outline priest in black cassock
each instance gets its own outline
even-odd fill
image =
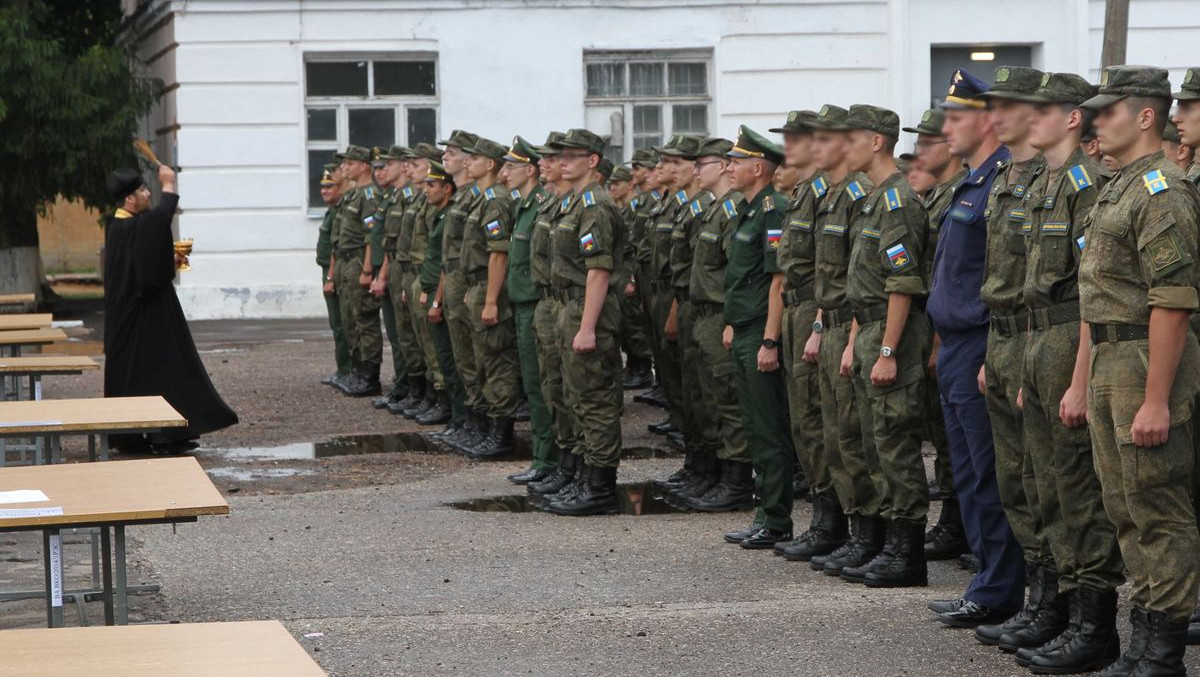
[[[217,393],[198,354],[172,283],[180,260],[175,253],[171,226],[178,202],[175,171],[165,165],[157,168],[163,194],[158,205],[151,207],[151,193],[135,169],[119,169],[108,177],[107,187],[118,208],[106,224],[104,274],[105,302],[105,397],[161,395],[188,420],[188,426],[152,435],[114,435],[109,441],[113,447],[126,452],[158,452],[179,453],[196,447],[197,436],[237,424],[237,416]]]

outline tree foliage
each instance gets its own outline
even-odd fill
[[[136,75],[131,44],[116,44],[122,21],[120,0],[0,0],[0,247],[37,246],[36,211],[60,195],[68,199],[81,199],[91,206],[106,206],[110,201],[104,190],[105,176],[117,166],[134,165],[130,141],[153,102],[158,83]]]

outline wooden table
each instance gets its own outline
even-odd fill
[[[188,421],[159,395],[149,397],[105,398],[0,402],[0,438],[44,437],[49,444],[46,460],[51,463],[57,461],[56,452],[60,451],[60,438],[65,435],[88,435],[90,459],[97,460],[96,438],[99,438],[99,460],[107,460],[109,453],[108,437],[114,434],[159,432],[167,428],[185,427]],[[0,453],[0,466],[4,466],[4,458]]]
[[[26,293],[24,294],[12,294],[0,295],[0,306],[23,305],[33,305],[36,301],[36,296],[32,293]]]
[[[13,630],[0,633],[0,677],[78,677],[82,674],[105,677],[327,677],[325,673],[277,620],[248,622],[154,625],[115,627],[68,628],[59,630]]]
[[[125,528],[131,525],[194,522],[199,516],[229,514],[228,505],[197,461],[190,457],[0,468],[0,491],[38,490],[44,493],[48,501],[0,504],[0,532],[38,530],[42,532],[48,627],[61,627],[63,622],[62,530],[99,527],[103,554],[103,584],[100,591],[105,607],[106,625],[127,624],[128,601],[127,596]]]
[[[53,315],[48,314],[0,314],[0,331],[26,330],[46,328],[50,327],[53,321]]]
[[[28,378],[29,400],[41,400],[41,380],[43,376],[77,375],[87,371],[99,370],[99,364],[87,356],[29,356],[12,358],[0,357],[0,400],[6,400],[10,391],[19,399],[21,398],[19,379]],[[8,381],[11,377],[14,386],[9,388]]]
[[[64,341],[68,338],[61,329],[53,328],[6,331],[0,331],[0,356],[19,357],[23,347],[48,345],[57,341]]]

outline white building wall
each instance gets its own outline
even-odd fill
[[[740,123],[763,129],[780,121],[789,109],[870,102],[894,108],[908,124],[928,105],[930,45],[1033,44],[1035,67],[1097,74],[1104,0],[822,0],[163,0],[157,4],[174,14],[149,40],[161,54],[151,69],[173,86],[154,116],[160,147],[177,147],[181,196],[180,235],[197,239],[191,272],[183,275],[178,291],[190,318],[317,316],[324,312],[313,253],[318,221],[307,216],[303,77],[304,53],[397,52],[425,51],[437,54],[439,135],[461,127],[506,143],[515,133],[539,141],[547,131],[585,124],[583,54],[587,50],[712,49],[713,114],[709,125],[715,133],[732,137]],[[1200,30],[1173,27],[1181,21],[1197,22],[1179,9],[1187,0],[1138,0],[1131,15],[1130,62],[1162,63],[1182,73]],[[976,74],[987,78],[994,64],[982,64]]]

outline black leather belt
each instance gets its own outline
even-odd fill
[[[486,270],[478,270],[480,271],[466,272],[464,273],[464,277],[469,284],[473,285],[487,282],[488,274]]]
[[[586,296],[586,287],[569,287],[551,290],[552,295],[562,303],[566,303],[573,300],[582,299]]]
[[[794,288],[786,290],[782,295],[784,307],[793,307],[815,299],[814,289],[811,287],[802,287],[800,288]]]
[[[1148,339],[1149,335],[1149,325],[1116,324],[1089,324],[1093,344],[1110,343]]]
[[[855,318],[860,326],[876,321],[886,319],[888,311],[888,303],[883,303],[861,309],[855,309],[853,312]]]
[[[843,308],[833,309],[822,309],[822,323],[827,327],[837,327],[851,322],[854,318],[853,312],[850,308]]]
[[[698,317],[706,317],[723,312],[723,304],[710,302],[696,302],[692,305]]]
[[[351,258],[355,256],[362,255],[365,253],[365,245],[354,248],[339,249],[337,253],[338,258]]]
[[[1025,332],[1028,326],[1028,317],[1027,313],[1002,316],[992,315],[990,322],[991,328],[1002,336],[1006,337],[1013,337],[1020,333]]]
[[[551,295],[551,287],[544,285],[535,285],[536,290],[538,297],[542,299],[547,298]]]
[[[1029,314],[1029,326],[1035,331],[1042,331],[1056,325],[1077,322],[1081,319],[1078,302],[1069,302],[1039,309],[1030,309]]]

